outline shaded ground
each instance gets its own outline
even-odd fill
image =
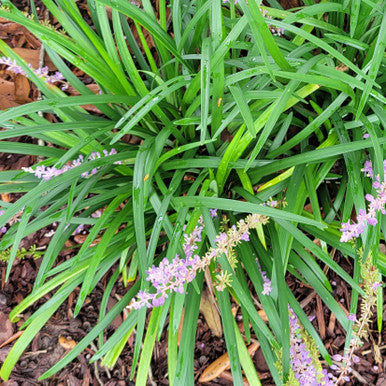
[[[2,385],[110,385],[131,385],[128,376],[131,370],[134,337],[130,338],[128,344],[114,369],[108,370],[99,364],[89,364],[88,361],[95,351],[96,347],[87,348],[78,358],[49,380],[38,382],[37,378],[58,361],[78,342],[86,335],[97,322],[100,301],[109,278],[105,277],[89,297],[78,317],[73,319],[73,304],[77,297],[76,292],[64,303],[34,339],[15,367],[10,379]],[[49,294],[21,317],[20,321],[14,324],[9,322],[7,314],[31,292],[41,260],[28,256],[24,259],[15,261],[9,281],[5,283],[6,262],[0,262],[1,285],[0,290],[0,345],[15,334],[17,330],[33,311],[50,298]],[[345,338],[344,331],[329,310],[325,307],[312,289],[303,285],[290,275],[287,282],[297,298],[301,301],[305,311],[320,334],[326,347],[331,354],[342,353]],[[361,350],[360,361],[354,368],[354,382],[349,384],[386,385],[386,380],[382,359],[386,345],[386,330],[379,337],[374,324],[370,343],[366,343]],[[201,314],[198,323],[195,350],[195,380],[199,377],[206,367],[225,352],[224,340],[215,336]],[[28,84],[0,71],[0,110],[37,99],[37,91]],[[0,25],[0,37],[14,48],[25,49],[24,55],[32,55],[35,61],[39,51],[39,42],[21,27],[3,21]],[[167,362],[166,357],[167,339],[162,339],[156,346],[149,379],[153,385],[166,385]],[[9,170],[31,165],[37,161],[32,156],[0,154],[0,170]],[[350,288],[329,270],[326,275],[334,285],[334,296],[347,310],[350,300]],[[34,244],[43,251],[49,242],[51,229],[47,228],[23,240],[22,246],[27,249]],[[261,351],[257,350],[254,359],[255,364],[264,385],[273,384]],[[116,304],[117,296],[121,296],[127,291],[120,282],[112,291],[109,308]],[[352,270],[350,261],[336,255],[336,260],[350,274]],[[15,341],[0,347],[0,363],[5,358]],[[122,316],[115,320],[106,332],[107,337],[122,323]],[[205,385],[232,384],[231,380],[224,378],[218,378]],[[28,1],[12,2],[23,10],[28,6]],[[1,196],[2,200],[15,201],[19,195]],[[36,1],[39,15],[43,15],[44,7]],[[60,259],[65,260],[70,251],[61,253]],[[19,142],[29,142],[28,138],[17,138]],[[286,0],[287,5],[295,5],[293,1]],[[81,79],[83,74],[77,73]],[[83,79],[88,84],[89,79]]]

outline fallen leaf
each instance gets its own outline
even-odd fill
[[[233,382],[233,377],[231,372],[229,371],[223,371],[220,376],[222,378],[229,381]],[[243,386],[248,386],[250,385],[246,378],[244,377],[242,377],[243,382]]]
[[[10,198],[9,194],[5,193],[2,193],[0,196],[1,200],[5,202],[10,203]]]
[[[25,76],[18,74],[15,76],[14,85],[14,94],[15,98],[14,98],[16,102],[22,104],[29,103],[32,101],[29,97],[30,91],[31,90],[29,81],[28,80]]]
[[[181,316],[180,323],[178,331],[178,338],[177,343],[179,347],[181,339],[182,333],[183,324],[184,318],[184,307],[182,310]]]
[[[221,375],[225,371],[230,369],[230,362],[228,353],[225,353],[220,357],[209,365],[204,371],[199,378],[199,382],[203,383],[205,382],[209,382]],[[253,341],[248,348],[248,353],[252,356],[256,350],[261,346],[257,341]]]
[[[264,310],[259,310],[258,313],[260,317],[261,317],[264,322],[268,322],[268,318]]]
[[[25,29],[20,25],[16,23],[10,22],[8,20],[1,18],[0,23],[2,24],[0,30],[0,38],[2,39],[6,39],[8,34],[11,35],[21,35]],[[4,20],[6,21],[1,21]]]
[[[92,105],[88,104],[90,105],[82,105],[81,107],[88,111],[89,111],[100,114],[102,113],[96,106]],[[99,94],[100,90],[99,86],[96,84],[90,84],[85,86],[90,89],[94,94]],[[80,95],[80,93],[73,87],[71,86],[65,91],[69,94],[75,96]]]
[[[318,323],[319,333],[322,339],[324,340],[326,336],[326,329],[324,315],[322,301],[320,297],[318,296],[316,296],[316,302],[317,306],[316,311],[316,315]]]
[[[24,333],[24,331],[20,331],[22,330],[18,331],[5,341],[0,345],[0,348],[2,348],[12,342],[19,337]]]
[[[38,49],[32,49],[17,47],[13,48],[13,50],[23,59],[28,63],[30,63],[34,69],[40,68],[39,67],[39,62],[40,50]],[[44,66],[47,66],[50,71],[54,71],[57,69],[56,67],[51,60],[47,55],[45,55],[44,64]]]
[[[64,349],[69,350],[73,349],[76,345],[77,343],[72,339],[67,339],[66,337],[60,336],[59,335],[58,342]]]
[[[96,84],[89,84],[85,86],[95,94],[98,94],[100,91],[100,89],[98,85]],[[69,94],[74,96],[81,95],[78,90],[76,90],[73,86],[69,86],[67,90],[66,90]]]
[[[334,336],[335,325],[336,323],[336,318],[335,314],[331,312],[329,322],[327,329],[328,332],[330,336]]]
[[[2,343],[8,340],[13,334],[13,325],[11,321],[9,319],[8,315],[0,311],[0,327],[1,325],[0,332],[0,342]]]
[[[12,107],[19,106],[19,104],[15,102],[14,97],[14,83],[5,80],[0,78],[0,110],[4,110]]]
[[[222,337],[223,331],[220,316],[216,308],[209,297],[208,292],[204,290],[201,297],[200,307],[200,311],[203,315],[208,326],[215,336]]]
[[[87,238],[89,236],[87,235],[79,235],[79,234],[74,236],[74,241],[75,241],[80,244],[83,244]],[[98,238],[94,240],[93,241],[90,245],[90,246],[94,246],[98,244],[101,240],[101,238]]]

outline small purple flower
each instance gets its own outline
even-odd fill
[[[60,72],[56,71],[53,75],[49,75],[49,70],[47,66],[33,70],[32,66],[29,62],[27,65],[38,77],[42,78],[43,82],[50,83],[63,82],[64,76]],[[20,74],[24,76],[29,77],[28,76],[22,67],[17,65],[16,61],[6,57],[0,57],[0,64],[4,64],[8,66],[6,70],[14,73],[15,74]]]
[[[218,217],[217,213],[217,209],[210,209],[210,216],[213,218]]]
[[[268,295],[270,294],[272,290],[271,281],[267,278],[265,277],[264,279],[262,295]]]
[[[382,214],[386,214],[385,208],[386,198],[386,182],[381,183],[379,176],[376,176],[372,184],[377,193],[376,198],[371,194],[366,194],[365,198],[369,203],[368,210],[360,209],[357,218],[357,223],[350,224],[350,222],[342,223],[342,227],[340,230],[342,234],[340,241],[345,242],[357,237],[362,233],[363,233],[367,225],[375,226],[378,222],[377,218],[377,212],[381,212]],[[363,169],[361,170],[369,177],[374,178],[371,161],[366,161]],[[385,173],[386,171],[386,160],[383,163]]]
[[[243,233],[241,237],[241,240],[245,241],[249,241],[250,239],[249,240],[249,235],[247,231]]]
[[[100,210],[98,210],[91,214],[91,217],[96,218],[102,217],[100,216],[104,213]]]
[[[352,359],[355,364],[358,364],[360,362],[360,358],[358,356],[354,355],[353,354]]]
[[[377,289],[377,288],[382,286],[382,283],[378,282],[374,283],[372,285],[372,289],[375,293]]]
[[[72,161],[70,165],[64,165],[60,170],[55,167],[50,167],[42,165],[37,166],[35,170],[30,167],[27,168],[23,167],[22,170],[29,173],[33,174],[40,179],[44,179],[45,181],[49,180],[54,177],[62,174],[69,170],[70,170],[81,165],[85,162],[83,155],[79,155],[77,159]],[[91,175],[95,175],[98,171],[99,167],[91,169],[91,172],[86,171],[80,175],[84,178],[87,177],[91,174]],[[92,152],[88,159],[91,161],[102,157],[99,152]],[[107,151],[102,153],[106,156],[117,154],[116,150],[112,149],[109,154]],[[118,161],[114,163],[121,163]]]
[[[152,302],[153,306],[156,307],[163,305],[165,301],[165,297],[164,296],[160,296],[159,298],[155,297]]]
[[[352,313],[350,313],[347,317],[348,320],[351,321],[355,322],[356,320],[356,315]]]
[[[334,361],[341,362],[343,359],[342,355],[338,354],[336,354],[332,356],[332,358]]]
[[[370,137],[371,136],[367,133],[366,132],[363,136],[364,139],[366,139]]]
[[[82,224],[80,224],[73,232],[72,234],[73,236],[81,233],[84,229],[84,225]]]
[[[259,261],[256,258],[256,262],[261,275],[263,279],[263,288],[262,295],[269,295],[271,292],[272,291],[271,280],[267,277],[266,272],[267,271],[262,271]]]

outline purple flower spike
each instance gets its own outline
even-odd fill
[[[257,265],[261,275],[263,279],[263,288],[262,295],[268,295],[270,294],[272,290],[271,281],[267,276],[265,271],[262,271],[261,267],[258,260],[256,260]]]
[[[36,75],[40,78],[47,83],[55,83],[59,82],[64,83],[64,76],[60,72],[56,71],[53,75],[49,75],[49,70],[47,66],[33,70],[32,66],[29,62],[27,65],[34,73]],[[5,57],[0,57],[0,64],[4,64],[8,66],[6,70],[14,73],[15,74],[20,74],[28,78],[28,76],[22,67],[17,65],[15,60]],[[68,87],[66,83],[64,84]]]
[[[386,214],[385,208],[386,198],[386,182],[381,182],[379,176],[376,176],[372,184],[377,193],[376,198],[371,194],[366,194],[365,198],[369,203],[367,211],[363,209],[359,210],[359,213],[357,217],[357,223],[350,224],[350,222],[342,223],[342,227],[340,230],[342,234],[340,241],[345,242],[358,237],[365,230],[367,225],[375,226],[378,222],[377,218],[377,212],[381,212],[382,214]],[[374,175],[371,162],[367,160],[362,171],[369,177],[374,178]],[[384,168],[384,172],[386,172],[386,159],[383,163]]]
[[[304,343],[301,333],[301,328],[296,315],[293,310],[289,307],[289,316],[290,338],[290,365],[294,373],[294,377],[299,383],[299,385],[327,385],[331,386],[335,384],[330,380],[329,375],[325,369],[320,375],[313,363],[312,355]],[[324,379],[322,382],[320,378]]]
[[[154,307],[163,304],[162,298],[166,298],[169,293],[176,292],[181,294],[185,293],[184,284],[192,281],[196,276],[197,272],[205,269],[211,262],[223,253],[227,255],[232,249],[242,241],[247,239],[250,229],[255,229],[259,224],[267,222],[267,217],[256,214],[252,214],[241,220],[227,232],[222,232],[215,238],[216,248],[210,248],[202,258],[194,253],[198,248],[198,244],[202,239],[203,222],[201,217],[191,235],[184,234],[183,250],[185,255],[185,259],[176,255],[174,259],[170,262],[166,257],[161,261],[158,267],[152,266],[146,273],[147,275],[146,280],[150,282],[155,289],[155,293],[150,293],[139,292],[135,301],[134,299],[128,307],[138,309],[145,306],[150,307]],[[224,280],[226,279],[229,283],[229,276],[225,275],[220,283],[216,288],[228,285]],[[267,287],[265,292],[269,293],[270,289]]]
[[[37,166],[35,170],[30,167],[28,168],[23,167],[22,170],[29,173],[33,174],[40,179],[44,179],[45,181],[49,180],[53,177],[63,174],[67,171],[79,166],[86,162],[83,155],[79,155],[77,159],[72,161],[71,164],[64,165],[60,170],[54,167],[47,167],[43,165]],[[81,174],[82,178],[88,177],[90,173],[93,175],[97,174],[99,167],[91,169],[91,173],[87,171]],[[87,159],[91,161],[102,157],[99,152],[93,152]],[[116,150],[112,149],[109,154],[106,150],[103,153],[105,157],[110,155],[117,154]],[[118,161],[114,163],[121,163]]]

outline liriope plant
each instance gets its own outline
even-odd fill
[[[380,1],[374,3],[351,1],[320,2],[305,1],[305,7],[284,11],[276,0],[266,7],[259,1],[184,0],[160,1],[157,13],[149,0],[138,2],[106,0],[88,0],[93,26],[86,24],[74,0],[42,1],[61,26],[60,30],[39,21],[35,15],[24,15],[8,1],[3,1],[0,16],[27,27],[41,42],[61,76],[53,83],[46,81],[52,74],[31,67],[1,41],[2,62],[11,73],[16,68],[42,91],[42,100],[0,112],[0,152],[36,155],[45,159],[23,170],[0,172],[0,192],[24,194],[14,203],[1,202],[0,227],[6,227],[0,245],[3,250],[9,250],[7,279],[23,238],[55,222],[53,238],[43,256],[32,293],[11,312],[12,320],[49,292],[52,298],[34,312],[22,327],[25,331],[13,347],[1,369],[0,376],[7,380],[21,353],[68,296],[80,285],[73,316],[77,317],[87,296],[105,275],[109,280],[100,307],[99,322],[78,345],[40,378],[48,378],[71,361],[98,337],[98,350],[92,359],[113,367],[132,332],[136,334],[131,375],[140,386],[146,384],[154,343],[168,329],[168,377],[170,384],[194,384],[194,342],[202,288],[207,285],[220,310],[234,384],[242,382],[242,368],[251,385],[260,381],[244,345],[253,333],[258,340],[275,382],[282,385],[295,378],[291,332],[301,329],[316,362],[317,350],[329,365],[332,358],[285,281],[287,271],[312,287],[347,332],[346,349],[350,348],[352,323],[332,295],[332,287],[320,265],[326,265],[350,285],[353,292],[348,314],[355,314],[359,295],[367,296],[361,285],[360,263],[371,253],[373,266],[385,274],[386,260],[377,248],[385,232],[381,215],[364,214],[367,198],[371,206],[379,194],[360,170],[368,157],[383,182],[383,120],[385,98],[382,94],[382,61],[385,37],[385,20]],[[65,243],[82,226],[90,230],[85,242],[66,263],[56,260]],[[108,296],[119,279],[127,286],[127,294],[107,313]],[[331,247],[354,260],[354,274],[352,278],[330,255]],[[103,331],[125,307],[131,311],[122,324],[105,342]],[[230,301],[239,305],[247,331],[243,337],[235,325]],[[71,72],[76,67],[92,78],[99,92],[95,95]],[[45,141],[50,147],[8,141],[22,134]],[[258,313],[250,291],[254,291],[270,322],[265,324]],[[361,233],[349,220],[356,209],[357,224],[368,223]],[[377,322],[381,325],[381,293],[377,290]],[[93,104],[101,113],[89,112],[84,106]],[[70,86],[80,94],[73,97],[65,88]],[[358,245],[347,244],[349,232]],[[53,124],[41,112],[55,115]],[[136,140],[129,144],[125,135],[132,135]],[[183,337],[178,343],[178,330],[181,325]],[[101,217],[91,216],[102,209]],[[303,210],[308,203],[312,212]]]

